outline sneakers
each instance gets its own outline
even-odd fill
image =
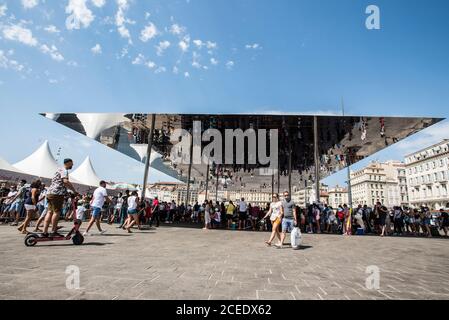
[[[106,230],[103,230],[99,233],[102,235],[106,233]]]
[[[83,235],[85,237],[91,235],[87,232],[84,232]]]

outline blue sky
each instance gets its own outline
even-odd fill
[[[63,156],[69,156],[80,162],[89,153],[100,176],[108,179],[140,182],[141,168],[133,161],[37,115],[38,112],[184,112],[214,113],[303,112],[340,113],[340,99],[344,97],[346,113],[356,115],[402,115],[447,117],[449,102],[449,20],[445,17],[449,11],[449,3],[444,0],[421,1],[289,0],[162,0],[158,1],[112,0],[0,0],[0,107],[3,119],[0,131],[2,138],[0,156],[13,163],[28,155],[44,140],[48,139],[53,150],[61,148]],[[380,160],[401,159],[404,154],[449,136],[449,126],[447,122],[371,157]],[[381,30],[367,30],[365,26],[365,9],[370,3],[380,7]],[[343,180],[341,174],[326,180],[330,185]]]

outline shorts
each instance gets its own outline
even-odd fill
[[[84,212],[82,213],[77,213],[76,215],[76,219],[82,221],[84,221]]]
[[[102,209],[98,207],[92,207],[92,217],[96,219],[100,218],[101,216],[101,211]]]
[[[294,226],[294,219],[284,218],[282,220],[282,231],[283,233],[288,232],[292,230]]]
[[[64,195],[59,195],[49,194],[47,195],[48,205],[48,210],[54,212],[58,212],[59,214],[62,210],[64,202]]]
[[[40,213],[40,218],[44,218],[46,215],[48,211],[48,207],[45,207],[41,214]]]
[[[28,211],[32,210],[36,210],[36,206],[34,205],[25,204],[25,206],[24,204],[26,210]]]
[[[425,218],[423,221],[423,225],[426,226],[430,225],[431,223],[431,219],[429,218]]]
[[[247,213],[245,212],[239,212],[239,220],[247,220]]]
[[[10,207],[8,212],[12,212],[14,211],[20,213],[22,210],[23,206],[23,202],[15,201],[17,202],[12,203]]]
[[[128,212],[129,215],[133,215],[137,214],[137,209],[129,209]]]
[[[270,219],[270,220],[273,226],[274,224],[278,224],[282,221],[280,221],[280,217],[277,217],[273,220]]]

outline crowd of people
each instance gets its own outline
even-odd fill
[[[112,225],[131,233],[133,228],[141,229],[143,225],[159,227],[161,223],[169,224],[180,223],[202,226],[204,230],[215,229],[266,231],[271,233],[266,243],[269,247],[276,238],[276,247],[282,246],[287,233],[297,226],[303,233],[330,233],[348,235],[376,234],[382,236],[394,235],[398,236],[405,235],[430,237],[443,235],[448,237],[449,219],[448,211],[442,210],[435,212],[426,207],[414,208],[397,206],[389,209],[379,202],[372,208],[360,205],[352,210],[345,203],[334,209],[326,204],[314,203],[302,208],[295,204],[287,191],[281,196],[274,194],[272,202],[263,206],[247,203],[243,197],[237,201],[215,202],[208,200],[201,203],[189,204],[159,201],[157,197],[153,199],[140,199],[137,191],[126,191],[108,195],[105,181],[101,181],[93,193],[79,194],[69,181],[68,172],[73,166],[73,160],[65,159],[63,168],[57,171],[48,188],[38,178],[29,184],[24,179],[15,185],[2,184],[0,188],[0,223],[8,223],[18,227],[19,232],[27,235],[29,226],[34,223],[33,231],[48,235],[50,226],[52,235],[58,235],[58,219],[69,221],[88,222],[83,235],[89,235],[94,224],[99,233],[103,234],[102,222]]]

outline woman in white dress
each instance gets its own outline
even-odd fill
[[[283,208],[282,201],[280,201],[279,196],[277,193],[273,195],[273,200],[267,213],[264,217],[263,219],[270,217],[270,220],[272,224],[272,232],[269,240],[264,242],[269,246],[271,246],[272,242],[273,241],[275,237],[277,237],[279,241],[279,247],[280,245],[280,239],[279,226],[280,226],[283,214]]]
[[[207,230],[210,229],[211,219],[211,212],[213,209],[213,205],[212,201],[208,201],[207,203],[206,201],[206,205],[204,214],[204,218],[205,226],[203,229],[203,230]]]

